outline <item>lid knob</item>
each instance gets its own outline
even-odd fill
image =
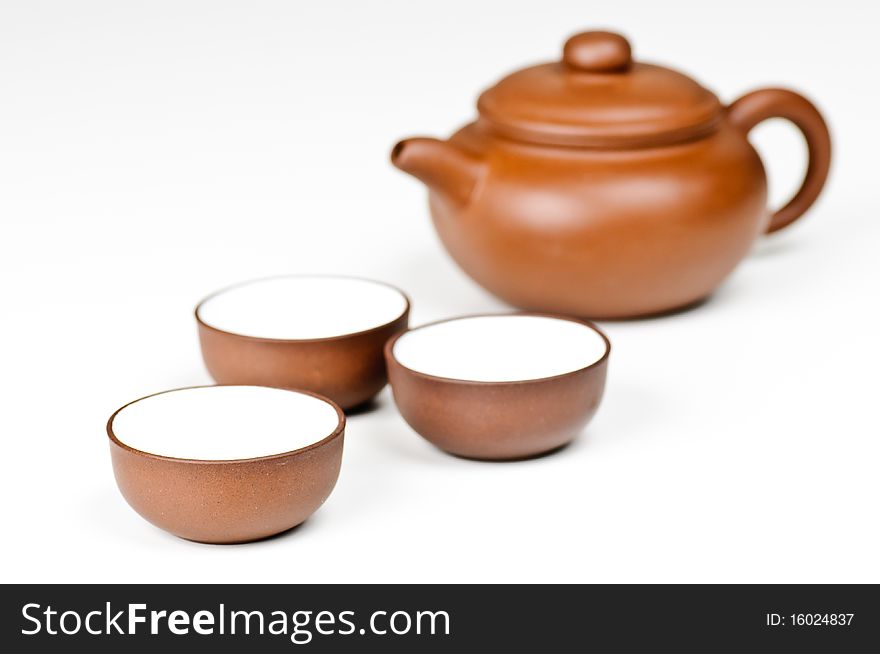
[[[569,38],[563,48],[563,62],[568,66],[578,71],[600,73],[620,72],[624,71],[630,66],[632,59],[631,47],[626,38],[619,34],[605,31],[590,31],[577,34]]]

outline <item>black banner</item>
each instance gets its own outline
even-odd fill
[[[0,642],[6,652],[63,651],[75,646],[87,647],[90,652],[118,652],[120,645],[136,642],[161,646],[163,651],[188,651],[197,643],[220,651],[277,652],[359,651],[365,647],[392,652],[448,651],[463,646],[511,647],[516,651],[559,651],[600,647],[600,651],[631,651],[638,648],[708,652],[740,646],[773,648],[777,651],[863,651],[880,643],[880,595],[876,586],[806,585],[776,586],[737,585],[669,586],[578,586],[522,585],[496,586],[426,585],[24,585],[2,586],[2,634]]]

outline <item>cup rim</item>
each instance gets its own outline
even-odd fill
[[[408,315],[411,309],[411,301],[408,295],[398,287],[388,283],[365,277],[349,275],[315,274],[285,274],[281,275],[273,275],[237,282],[217,290],[202,298],[195,307],[194,316],[198,326],[219,334],[265,343],[285,344],[296,343],[326,343],[374,333],[386,328]],[[394,318],[379,325],[358,331],[324,337],[306,338],[276,338],[255,336],[222,329],[206,322],[201,318],[200,311],[208,301],[222,294],[240,287],[271,280],[295,278],[302,279],[311,278],[351,280],[371,283],[385,287],[398,293],[404,299],[404,307],[400,314]]]
[[[126,403],[112,413],[106,425],[106,431],[110,441],[124,450],[149,458],[169,462],[177,462],[215,465],[236,464],[269,461],[300,454],[320,447],[334,440],[344,433],[346,422],[346,418],[344,413],[337,403],[322,395],[307,390],[282,388],[249,384],[205,384],[173,388],[146,395]],[[157,396],[175,392],[216,387],[261,388],[272,388],[279,390],[311,396],[327,403],[336,411],[338,419],[337,425],[331,433],[320,440],[297,449],[279,453],[254,457],[231,459],[199,459],[175,457],[149,452],[135,448],[120,440],[113,431],[113,422],[117,415],[133,404]]]
[[[557,380],[577,375],[589,370],[600,366],[608,360],[611,350],[611,342],[605,333],[594,323],[588,320],[575,317],[543,312],[516,311],[512,312],[467,314],[433,321],[407,329],[389,339],[384,348],[386,360],[390,361],[411,374],[427,380],[459,384],[479,386],[513,386],[540,383]],[[602,356],[594,362],[577,369],[556,375],[526,379],[499,381],[485,381],[464,379],[435,375],[415,370],[403,364],[394,356],[393,349],[396,342],[407,333],[439,324],[472,318],[495,317],[517,317],[515,316],[549,318],[574,322],[587,327],[597,333],[602,339],[605,345],[605,350]]]

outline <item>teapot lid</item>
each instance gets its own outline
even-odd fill
[[[513,73],[482,94],[477,102],[480,116],[497,133],[513,139],[544,144],[601,147],[624,147],[658,145],[699,137],[713,131],[721,117],[721,105],[717,97],[688,76],[668,68],[633,61],[629,42],[620,34],[593,30],[572,36],[564,45],[562,61],[533,66]]]

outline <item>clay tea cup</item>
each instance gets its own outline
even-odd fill
[[[262,539],[295,527],[314,513],[329,496],[338,478],[343,450],[345,419],[342,410],[328,399],[309,393],[255,386],[204,386],[172,390],[141,398],[120,408],[110,418],[107,427],[113,468],[118,487],[129,505],[150,523],[184,539],[208,543],[237,543]]]
[[[414,328],[390,340],[385,349],[391,387],[397,407],[408,424],[423,437],[444,451],[467,458],[501,460],[529,458],[561,447],[577,437],[598,408],[604,389],[610,344],[606,336],[588,321],[538,314],[468,316],[441,321]]]
[[[312,391],[328,397],[346,410],[365,404],[384,388],[388,380],[382,350],[387,340],[407,328],[410,303],[405,294],[391,285],[359,278],[327,276],[284,276],[251,281],[222,290],[203,300],[195,310],[203,358],[214,380],[222,384],[251,384]]]

